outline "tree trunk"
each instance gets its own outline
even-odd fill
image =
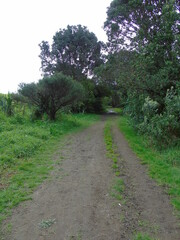
[[[56,111],[50,111],[50,113],[48,114],[51,121],[54,121],[56,117]]]

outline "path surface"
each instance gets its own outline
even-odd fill
[[[25,203],[20,206],[14,211],[10,221],[12,224],[12,235],[6,238],[8,240],[110,240],[132,240],[134,232],[147,232],[161,240],[180,240],[180,232],[177,226],[177,221],[172,213],[173,209],[170,205],[168,197],[156,183],[148,177],[145,167],[140,164],[138,159],[132,152],[123,136],[114,125],[113,129],[114,139],[120,155],[119,160],[121,175],[125,183],[125,190],[124,195],[125,203],[121,203],[110,194],[115,176],[112,167],[112,161],[106,157],[106,152],[103,133],[105,123],[105,119],[98,123],[79,133],[67,137],[59,148],[54,157],[56,166],[51,178],[39,187],[32,196],[33,200]],[[41,228],[43,220],[52,220],[52,225],[47,228]]]

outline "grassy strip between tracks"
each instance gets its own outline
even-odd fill
[[[118,147],[114,145],[113,140],[111,129],[111,123],[109,122],[107,122],[105,126],[104,133],[105,142],[106,146],[107,153],[107,157],[113,161],[112,169],[114,170],[116,177],[114,180],[114,181],[111,192],[111,196],[115,198],[122,203],[125,203],[125,199],[123,199],[123,194],[125,186],[123,180],[118,176],[121,174],[119,170],[118,163],[118,155],[116,152],[116,147]],[[148,235],[144,233],[137,233],[133,238],[133,240],[156,240],[154,239],[153,239]]]
[[[106,147],[107,153],[107,157],[112,160],[113,164],[112,163],[112,168],[115,173],[116,177],[114,180],[114,181],[111,192],[111,196],[115,198],[120,201],[123,200],[124,203],[123,197],[124,188],[124,186],[125,188],[123,180],[119,177],[120,173],[119,170],[118,161],[118,157],[119,157],[117,153],[116,152],[116,147],[113,142],[112,134],[111,129],[111,123],[109,122],[107,122],[104,129],[104,136]]]

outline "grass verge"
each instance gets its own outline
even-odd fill
[[[55,122],[43,121],[39,121],[31,122],[31,121],[21,117],[7,117],[0,112],[0,223],[11,213],[11,209],[16,206],[21,202],[31,198],[30,195],[35,188],[45,179],[48,177],[48,174],[53,168],[54,161],[53,154],[56,150],[60,140],[62,139],[64,135],[68,134],[86,127],[99,119],[98,115],[86,114],[62,115]]]
[[[138,135],[128,121],[128,118],[123,116],[124,117],[120,117],[119,123],[119,127],[128,141],[130,146],[137,155],[141,160],[143,164],[148,164],[149,171],[152,178],[156,179],[159,184],[167,187],[167,192],[171,197],[171,201],[173,205],[177,211],[177,215],[180,217],[180,147],[173,147],[160,151],[150,146],[149,141],[142,136]]]

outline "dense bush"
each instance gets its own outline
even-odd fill
[[[145,95],[139,95],[135,92],[136,93],[128,93],[128,96],[125,103],[124,112],[129,115],[132,119],[134,123],[134,124],[138,124],[138,123],[143,121],[143,105],[147,96]]]
[[[77,104],[73,105],[71,109],[72,112],[77,112],[96,113],[101,113],[105,112],[106,107],[106,103],[105,98],[110,95],[110,92],[107,87],[102,85],[103,84],[96,84],[95,81],[89,79],[81,83],[83,84],[85,90],[84,99]]]
[[[9,116],[13,115],[13,101],[12,97],[10,93],[6,94],[8,95],[2,94],[0,96],[0,102],[1,110],[7,114]]]
[[[107,48],[109,55],[105,64],[99,68],[98,72],[102,81],[111,83],[120,93],[122,104],[125,108],[125,112],[129,114],[133,121],[135,128],[159,143],[169,144],[170,143],[176,144],[180,138],[180,116],[179,89],[178,85],[180,82],[180,30],[179,26],[180,20],[180,8],[179,1],[174,0],[172,1],[136,1],[132,0],[126,1],[120,1],[113,0],[110,5],[107,12],[107,19],[104,25],[104,28],[108,36],[109,43],[107,44]]]
[[[159,105],[157,101],[154,101],[148,97],[145,100],[142,109],[143,116],[144,118],[142,122],[138,124],[138,128],[140,132],[144,133],[149,136],[150,136],[161,144],[162,143],[167,144],[172,143],[176,144],[179,141],[180,135],[180,92],[172,87],[171,89],[167,90],[167,92],[166,96],[164,100],[165,104],[164,111],[160,113],[158,113],[158,109]]]
[[[48,115],[51,120],[55,120],[56,114],[59,110],[66,106],[70,106],[75,103],[79,101],[83,98],[84,94],[84,90],[82,85],[76,81],[74,80],[69,76],[67,76],[61,73],[57,73],[53,75],[48,77],[45,77],[37,83],[33,83],[27,84],[24,83],[20,84],[20,86],[19,93],[25,97],[28,98],[29,102],[36,107],[34,114],[37,118],[41,116],[45,113]]]

